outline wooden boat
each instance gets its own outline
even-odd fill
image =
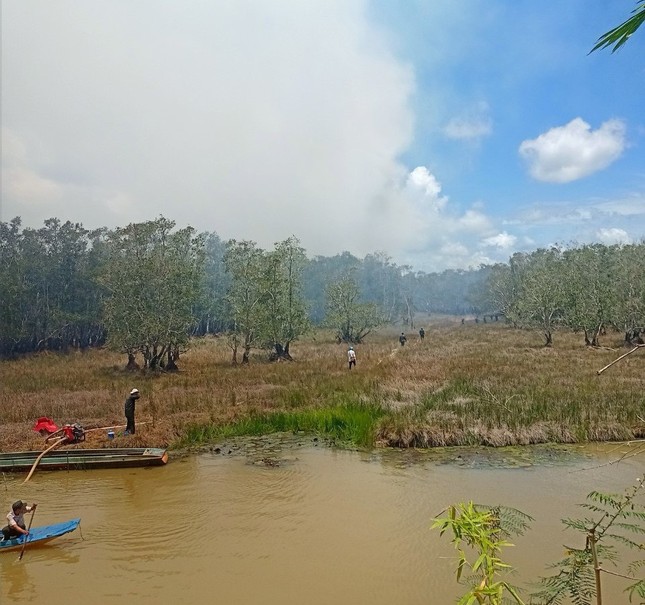
[[[38,471],[45,470],[85,470],[109,468],[124,468],[154,466],[160,466],[166,464],[168,460],[167,450],[160,448],[106,448],[104,449],[82,449],[52,450],[43,456],[38,465]],[[0,471],[9,472],[29,472],[42,452],[34,451],[18,452],[0,453]]]
[[[27,545],[38,544],[44,544],[56,538],[73,531],[80,525],[80,519],[73,519],[73,520],[46,526],[31,528],[27,541]],[[0,535],[0,553],[11,550],[22,549],[26,536],[22,536],[8,540],[2,540]]]

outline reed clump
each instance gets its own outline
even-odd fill
[[[556,332],[553,348],[542,347],[540,334],[515,329],[500,322],[461,325],[459,319],[421,320],[427,335],[422,342],[412,330],[404,347],[398,344],[399,327],[384,329],[357,347],[358,367],[348,371],[345,346],[337,344],[327,332],[317,332],[292,345],[293,362],[270,363],[262,353],[255,353],[248,365],[231,365],[231,352],[224,338],[209,337],[194,341],[190,350],[181,356],[179,373],[125,372],[125,357],[104,349],[68,354],[45,353],[0,363],[0,449],[42,449],[42,438],[30,429],[38,416],[50,416],[60,425],[77,421],[87,428],[124,424],[123,403],[130,389],[136,386],[143,394],[137,405],[137,435],[107,442],[105,430],[88,433],[88,445],[95,447],[121,444],[154,446],[191,445],[235,435],[254,435],[278,431],[313,432],[362,446],[424,447],[479,444],[496,446],[554,442],[625,440],[645,437],[645,399],[642,380],[645,350],[625,359],[598,377],[596,371],[623,353],[621,334],[607,334],[603,348],[586,348],[580,335]]]

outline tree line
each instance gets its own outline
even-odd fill
[[[265,350],[271,359],[291,359],[290,345],[312,326],[331,328],[339,342],[358,343],[383,323],[399,323],[413,330],[417,313],[506,317],[514,326],[542,330],[546,345],[552,345],[554,331],[563,327],[583,333],[587,345],[597,345],[602,332],[609,327],[623,331],[627,343],[636,343],[645,324],[645,245],[609,246],[598,244],[565,249],[557,247],[512,255],[509,262],[466,271],[420,272],[407,265],[398,265],[382,251],[361,258],[348,253],[309,258],[297,238],[292,236],[266,251],[250,240],[223,240],[214,232],[199,233],[191,227],[177,229],[173,221],[162,218],[112,229],[86,230],[81,224],[49,219],[38,229],[22,228],[19,217],[0,225],[0,358],[43,350],[65,350],[107,345],[127,356],[129,366],[173,369],[192,336],[219,334],[227,338],[233,362],[248,363],[252,349]]]
[[[486,308],[498,310],[515,326],[541,330],[546,347],[552,345],[554,331],[565,328],[581,334],[587,346],[599,346],[601,336],[609,328],[623,333],[626,345],[641,344],[645,323],[645,244],[605,246],[599,243],[572,248],[553,247],[528,253],[515,253],[506,264],[499,264],[490,268],[490,273],[479,294],[480,304]]]
[[[199,233],[191,227],[177,229],[174,222],[163,217],[114,229],[85,229],[81,224],[48,219],[41,228],[22,228],[20,217],[0,224],[0,357],[46,350],[64,351],[106,345],[127,355],[129,367],[137,368],[141,359],[144,367],[174,369],[191,336],[225,334],[235,361],[248,362],[251,349],[265,349],[273,359],[290,359],[290,345],[314,325],[332,328],[339,341],[359,343],[377,326],[387,322],[402,322],[412,328],[416,312],[466,313],[477,311],[469,297],[471,286],[484,280],[482,271],[449,271],[431,274],[413,271],[409,266],[395,264],[384,252],[376,252],[361,259],[347,252],[333,256],[309,258],[295,236],[276,244],[272,250],[264,250],[252,241],[223,240],[214,232]]]

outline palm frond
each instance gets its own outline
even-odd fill
[[[645,0],[639,0],[636,7],[632,12],[632,16],[621,24],[602,35],[597,41],[595,45],[590,52],[591,53],[597,50],[613,46],[612,54],[625,44],[632,34],[642,25],[645,20]]]

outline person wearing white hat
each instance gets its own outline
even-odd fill
[[[131,434],[135,434],[135,402],[140,396],[139,390],[137,388],[133,388],[125,402],[125,414],[127,423],[125,433],[123,433],[127,435]]]
[[[352,346],[350,346],[348,350],[348,358],[349,370],[351,370],[352,366],[356,366],[356,354]]]

